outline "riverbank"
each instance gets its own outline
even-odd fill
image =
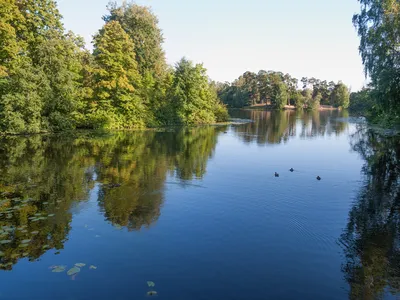
[[[227,126],[232,125],[239,125],[253,122],[251,120],[234,118],[230,118],[227,122],[212,123],[208,124],[182,125],[173,125],[157,127],[131,128],[133,129],[113,129],[109,130],[105,129],[78,129],[63,131],[45,131],[33,133],[20,133],[16,134],[8,133],[4,133],[0,132],[0,138],[13,136],[18,137],[41,135],[50,135],[55,134],[59,135],[61,134],[70,135],[82,133],[105,134],[116,132],[133,132],[144,131],[163,132],[174,131],[179,130],[185,128],[213,127]]]
[[[241,108],[238,109],[249,110],[278,110],[273,105],[261,104],[256,104],[258,105],[249,106]],[[325,105],[320,105],[319,109],[317,110],[322,111],[330,110],[333,111],[338,111],[342,110],[342,108]],[[295,110],[297,109],[296,106],[292,105],[285,105],[284,108],[284,110]]]

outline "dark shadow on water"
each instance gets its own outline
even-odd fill
[[[357,131],[351,138],[352,147],[366,161],[363,168],[364,180],[362,188],[358,193],[349,214],[349,218],[347,226],[339,240],[345,256],[345,262],[341,268],[350,287],[349,299],[382,299],[387,292],[395,295],[400,293],[400,155],[400,141],[398,137],[384,137],[360,125]]]

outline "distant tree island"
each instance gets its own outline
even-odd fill
[[[252,72],[246,72],[232,83],[217,83],[216,85],[219,96],[224,103],[233,108],[240,108],[264,104],[276,109],[282,109],[288,106],[296,107],[296,109],[310,109],[312,110],[320,108],[320,105],[328,105],[337,108],[348,108],[350,101],[350,91],[348,87],[341,82],[336,83],[324,81],[314,78],[308,78],[304,77],[301,79],[302,89],[298,88],[299,83],[298,79],[291,77],[291,75],[280,72],[260,70],[257,74]]]

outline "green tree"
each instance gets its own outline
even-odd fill
[[[215,110],[219,101],[215,92],[210,85],[206,73],[206,69],[201,64],[193,65],[193,63],[183,58],[176,65],[174,78],[171,93],[175,115],[175,122],[183,124],[199,124],[212,123],[216,121]]]
[[[373,108],[375,104],[374,100],[372,98],[371,88],[364,88],[360,91],[351,93],[350,98],[350,103],[349,110],[353,113],[355,113],[363,115],[367,117],[371,117],[371,114],[373,114]]]
[[[400,35],[400,2],[391,0],[374,1],[368,0],[359,0],[361,7],[361,12],[353,16],[353,22],[358,31],[360,38],[360,45],[359,49],[365,68],[366,75],[370,75],[372,86],[374,89],[374,99],[378,102],[375,107],[375,111],[378,116],[382,114],[388,115],[396,122],[400,122],[400,107],[399,103],[400,95],[400,52],[398,47],[398,43]]]
[[[331,97],[331,105],[338,107],[348,108],[350,103],[350,95],[348,87],[346,87],[343,83],[339,82],[335,87],[330,97]]]
[[[38,47],[36,60],[46,75],[50,85],[50,91],[45,96],[43,100],[43,110],[42,112],[43,122],[47,123],[50,130],[55,131],[73,129],[77,126],[75,118],[77,111],[81,95],[80,91],[82,80],[81,81],[82,64],[81,57],[83,54],[84,43],[82,38],[76,36],[70,32],[61,38],[56,35],[42,42]]]
[[[104,18],[106,22],[117,21],[121,24],[122,28],[126,31],[133,42],[135,46],[130,51],[135,51],[138,64],[138,69],[140,74],[145,77],[147,73],[156,78],[162,75],[166,68],[165,54],[162,48],[162,44],[164,40],[162,32],[158,26],[158,19],[153,13],[150,8],[131,3],[124,2],[122,6],[118,6],[115,2],[109,5],[110,14]]]
[[[134,44],[117,21],[112,21],[105,24],[98,34],[94,38],[94,55],[97,66],[95,73],[94,103],[89,113],[89,117],[95,127],[112,128],[127,128],[140,127],[144,126],[144,107],[140,98],[137,90],[141,85],[141,78],[137,68],[137,64],[135,59]]]
[[[27,43],[30,56],[35,66],[39,66],[41,64],[36,59],[37,51],[40,45],[48,39],[62,38],[64,30],[61,20],[62,16],[58,10],[56,1],[52,0],[21,0],[16,2],[20,12],[23,16],[24,20],[23,25],[17,24],[13,26],[20,26],[19,34],[21,39]]]
[[[23,47],[18,41],[17,36],[18,32],[18,28],[15,28],[14,25],[23,23],[23,17],[16,5],[15,0],[0,0],[0,68],[0,85],[2,80],[4,85],[4,77],[10,74],[10,68],[12,68],[12,64],[17,58]]]
[[[14,69],[1,88],[2,92],[0,96],[0,132],[11,134],[26,133],[36,133],[42,130],[42,117],[43,99],[50,90],[49,84],[46,76],[42,70],[34,68],[29,58],[25,57],[14,63]]]
[[[283,109],[287,103],[289,98],[289,93],[288,95],[287,86],[282,82],[280,82],[274,86],[272,95],[271,100],[272,106],[273,104],[275,108],[279,109]]]

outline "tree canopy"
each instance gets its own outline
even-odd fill
[[[400,2],[391,0],[374,1],[368,0],[359,0],[361,8],[361,12],[353,16],[353,22],[358,31],[360,38],[360,45],[359,49],[365,68],[365,73],[371,78],[371,97],[376,104],[369,108],[374,112],[368,114],[376,121],[381,121],[381,119],[389,118],[393,122],[400,123],[400,51],[398,46],[400,35]]]
[[[179,86],[188,85],[191,79],[183,78],[180,63],[175,69],[167,66],[162,45],[164,40],[156,17],[150,8],[127,2],[119,6],[115,3],[109,5],[109,14],[104,17],[105,24],[94,37],[92,53],[85,49],[83,39],[64,29],[55,0],[0,0],[0,133],[12,134],[70,130],[81,128],[128,129],[149,126],[157,126],[179,124],[203,124],[227,120],[227,111],[217,98],[216,93],[204,69],[196,66],[191,74],[196,81],[190,91],[179,93]]]
[[[320,104],[346,108],[349,106],[350,99],[349,90],[341,81],[337,83],[324,81],[314,78],[303,77],[300,81],[303,87],[299,89],[299,80],[281,72],[269,71],[260,70],[257,74],[252,72],[246,72],[232,83],[218,83],[218,94],[222,101],[230,107],[238,108],[260,104],[266,104],[278,109],[282,109],[287,105],[293,105],[300,109],[306,108],[309,109],[317,109]]]

